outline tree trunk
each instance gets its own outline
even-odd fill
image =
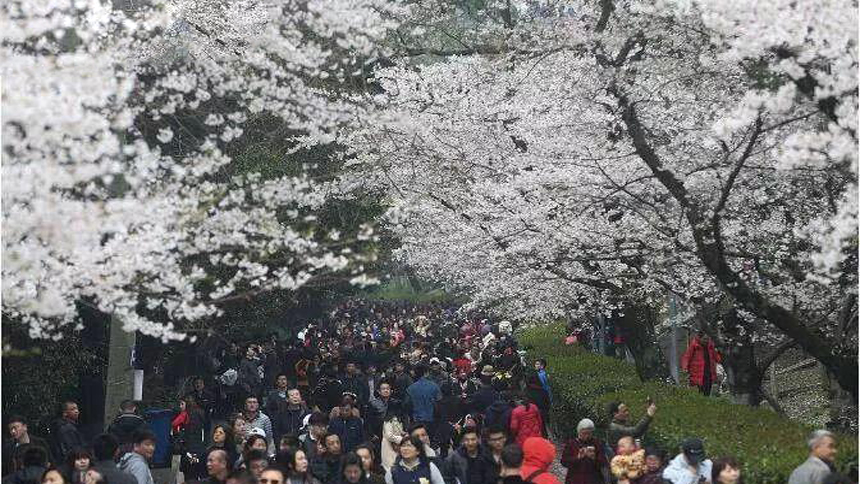
[[[647,306],[627,304],[624,308],[624,317],[614,317],[616,328],[625,339],[626,346],[633,356],[638,375],[642,381],[653,379],[663,379],[669,376],[669,369],[654,336],[654,329],[656,318],[655,312]]]
[[[132,359],[136,336],[134,332],[127,332],[123,330],[121,321],[112,316],[110,322],[109,351],[105,398],[104,424],[105,428],[109,425],[118,413],[121,401],[133,398],[134,371],[132,365]]]
[[[736,403],[754,406],[759,406],[763,398],[761,391],[762,375],[756,364],[754,347],[750,341],[744,342],[721,349],[725,357],[723,364],[729,379],[729,384],[732,400]]]
[[[830,419],[827,425],[831,430],[856,433],[858,426],[858,407],[851,394],[840,387],[838,380],[831,375],[822,366],[829,396],[829,415]]]

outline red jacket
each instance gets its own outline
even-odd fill
[[[710,373],[712,382],[716,381],[716,364],[721,362],[721,356],[715,349],[713,341],[710,339],[706,348],[701,344],[698,336],[695,336],[691,342],[682,357],[681,364],[682,369],[688,372],[690,377],[690,384],[696,386],[701,386],[704,384],[705,362],[705,351],[708,351],[710,358]]]
[[[530,437],[542,437],[542,420],[539,409],[534,403],[529,403],[528,406],[522,405],[518,406],[511,412],[510,423],[510,431],[517,444],[522,446],[526,439]]]
[[[533,484],[560,484],[560,482],[549,470],[550,466],[555,459],[556,451],[555,446],[547,440],[541,437],[529,437],[522,446],[524,457],[520,472],[521,479],[525,480],[539,470],[544,471],[537,475],[530,480]]]
[[[564,448],[561,460],[561,464],[568,469],[566,476],[565,484],[602,484],[604,481],[601,469],[609,464],[604,453],[604,445],[598,438],[593,438],[589,441],[584,442],[576,438],[567,440]],[[592,445],[595,449],[595,458],[579,458],[579,450]]]
[[[472,369],[471,366],[471,360],[464,357],[461,357],[453,360],[453,364],[457,370],[457,372],[470,373]]]
[[[172,420],[171,425],[172,430],[174,434],[178,433],[190,422],[188,411],[183,410]]]

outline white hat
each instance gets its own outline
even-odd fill
[[[585,429],[589,429],[593,430],[595,427],[595,425],[593,421],[587,418],[584,418],[578,423],[577,428],[577,432],[579,432]]]
[[[248,436],[255,435],[263,437],[266,437],[266,434],[264,430],[259,427],[255,427],[250,429],[247,433]]]

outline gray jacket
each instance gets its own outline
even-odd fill
[[[804,463],[799,466],[791,473],[788,484],[821,484],[824,480],[831,472],[830,467],[822,460],[811,455]]]
[[[611,422],[607,434],[607,438],[606,442],[614,449],[617,445],[619,439],[626,436],[631,436],[635,438],[640,438],[644,435],[648,428],[652,419],[653,418],[647,415],[642,418],[636,426],[628,426],[616,421]]]
[[[123,455],[118,464],[119,469],[132,475],[136,480],[138,484],[155,484],[147,462],[143,456],[135,452],[130,452]]]
[[[136,484],[136,479],[133,475],[118,468],[116,463],[111,459],[94,462],[93,468],[95,469],[104,476],[105,480],[111,484]]]

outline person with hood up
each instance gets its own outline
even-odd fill
[[[523,395],[520,405],[513,409],[510,416],[510,432],[516,443],[522,446],[526,439],[530,437],[538,437],[542,436],[544,425],[539,407],[534,403],[530,401],[527,395]]]
[[[682,452],[675,457],[669,464],[663,472],[663,479],[672,484],[697,484],[701,482],[711,483],[712,467],[712,462],[706,456],[702,440],[695,438],[688,438],[682,442],[681,448]]]
[[[556,450],[554,445],[546,439],[541,437],[529,437],[523,444],[524,461],[520,471],[520,475],[524,481],[534,484],[560,484],[560,482],[553,474],[548,471],[556,455]]]
[[[118,468],[123,471],[127,472],[134,476],[138,484],[154,484],[154,480],[150,471],[148,462],[152,459],[155,450],[156,436],[151,430],[138,430],[134,435],[132,440],[133,446],[133,450],[123,455],[118,464]]]
[[[717,372],[716,365],[722,361],[720,353],[715,350],[714,342],[701,330],[697,336],[693,338],[681,359],[681,366],[684,371],[688,372],[690,386],[697,387],[702,394],[710,396],[712,386],[717,376]]]

